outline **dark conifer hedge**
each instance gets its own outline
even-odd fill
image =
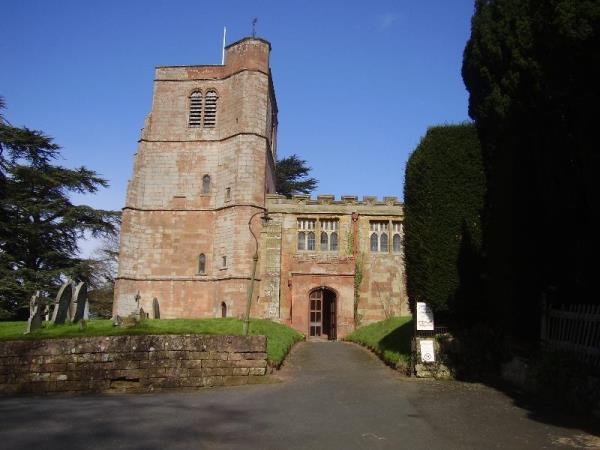
[[[412,301],[424,301],[430,304],[439,319],[452,320],[455,316],[468,321],[474,310],[470,305],[479,301],[480,268],[481,216],[484,201],[485,179],[476,129],[472,124],[432,126],[410,157],[407,164],[404,190],[405,210],[405,252],[408,294]]]

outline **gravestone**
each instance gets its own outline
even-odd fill
[[[54,304],[54,308],[51,322],[54,324],[64,324],[66,320],[70,319],[70,305],[72,300],[73,294],[73,284],[72,280],[68,279],[61,287],[58,292]]]
[[[39,291],[35,291],[37,292],[31,297],[29,307],[30,305],[30,314],[28,320],[26,329],[25,334],[29,334],[30,332],[41,328],[43,320],[44,306],[41,299]]]
[[[86,318],[85,315],[88,300],[87,291],[87,287],[84,282],[80,282],[76,287],[74,291],[73,298],[73,305],[75,306],[75,310],[73,316],[73,323],[76,323],[81,320]]]
[[[155,297],[154,296],[153,303],[153,318],[156,319],[160,319],[160,309],[158,299]]]

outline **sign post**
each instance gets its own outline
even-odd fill
[[[416,369],[417,359],[417,355],[419,352],[421,356],[420,361],[422,363],[431,363],[435,362],[434,339],[421,339],[429,334],[426,333],[419,333],[424,331],[435,332],[434,317],[433,310],[424,302],[416,302],[415,307],[415,316],[414,335],[412,349],[413,353],[411,375]],[[422,335],[420,339],[420,334]]]

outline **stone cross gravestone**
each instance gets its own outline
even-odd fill
[[[54,324],[64,324],[67,319],[70,319],[70,305],[72,300],[73,294],[73,283],[71,279],[67,279],[67,281],[62,285],[57,294],[54,304],[54,308],[51,322]]]
[[[80,282],[75,288],[73,295],[73,303],[75,307],[73,317],[73,323],[76,323],[81,320],[86,318],[85,316],[86,308],[88,300],[87,291],[87,287],[84,282]]]
[[[153,318],[156,319],[160,319],[160,309],[158,300],[155,296],[153,299]]]
[[[28,320],[26,329],[25,334],[29,334],[30,332],[41,328],[43,320],[44,307],[43,306],[39,291],[35,291],[37,292],[31,297],[30,302],[30,314]]]

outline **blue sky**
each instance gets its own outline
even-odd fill
[[[463,49],[469,35],[474,0],[382,1],[191,1],[183,0],[59,1],[3,0],[0,30],[0,91],[7,103],[5,114],[12,124],[43,130],[62,146],[63,164],[70,167],[85,165],[110,180],[110,188],[76,201],[107,209],[119,209],[124,205],[126,187],[143,120],[151,106],[153,68],[157,65],[220,64],[223,26],[227,26],[229,43],[251,34],[251,19],[258,17],[257,35],[272,42],[271,62],[279,108],[279,155],[297,154],[308,161],[320,183],[316,193],[343,195],[402,195],[406,160],[430,125],[467,121],[467,95],[460,74]]]

